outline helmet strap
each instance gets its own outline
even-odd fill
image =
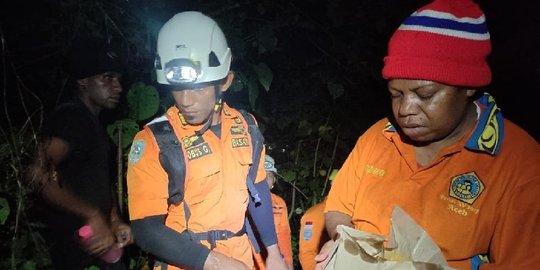
[[[213,117],[215,113],[220,113],[223,106],[222,92],[221,91],[219,83],[216,83],[214,86],[216,101],[214,105],[213,111],[211,112],[207,122],[205,124],[200,130],[196,131],[196,135],[200,136],[209,129],[212,123]]]

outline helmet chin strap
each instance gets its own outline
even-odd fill
[[[214,107],[209,116],[207,121],[201,129],[195,132],[199,137],[211,127],[214,114],[219,113],[220,113],[223,107],[223,102],[221,89],[219,84],[215,84],[214,87],[215,92],[216,100]]]

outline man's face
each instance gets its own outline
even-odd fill
[[[411,140],[417,142],[430,142],[444,139],[458,128],[463,122],[470,96],[474,94],[475,90],[467,90],[431,81],[402,79],[393,79],[388,82],[388,87],[391,97],[393,115],[402,131]]]
[[[197,89],[189,89],[178,91],[171,91],[176,105],[184,117],[187,123],[191,125],[198,125],[206,123],[213,111],[216,100],[215,85],[207,85]]]
[[[98,113],[102,109],[111,109],[115,108],[118,104],[120,100],[122,89],[121,82],[121,74],[114,72],[108,72],[104,73],[85,78],[86,79],[79,80],[79,84],[84,84],[87,97],[89,105],[93,111],[97,111]]]

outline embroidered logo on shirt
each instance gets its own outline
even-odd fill
[[[483,183],[474,172],[471,172],[459,175],[452,178],[450,185],[449,196],[464,202],[472,205],[474,202],[484,190],[484,185]]]
[[[188,160],[192,160],[200,158],[204,156],[212,153],[212,151],[207,142],[204,142],[204,143],[194,146],[190,148],[186,148],[186,152],[187,154]]]
[[[313,225],[312,221],[306,221],[304,225],[304,231],[303,236],[304,240],[310,240],[312,238],[313,234]]]
[[[371,174],[376,176],[380,176],[380,177],[384,176],[385,172],[385,170],[381,169],[369,164],[366,164],[365,167],[365,171],[367,174]]]
[[[240,126],[232,126],[230,130],[231,134],[234,135],[245,135],[246,133],[246,132],[243,126],[239,125]]]
[[[129,155],[128,159],[131,164],[136,164],[140,159],[144,151],[145,147],[145,141],[143,140],[135,140],[132,144]]]
[[[234,117],[233,120],[235,124],[242,124],[242,120],[238,117]]]
[[[249,141],[247,137],[242,137],[240,138],[233,138],[231,139],[232,143],[232,147],[234,148],[243,147],[248,147],[249,145]]]
[[[182,142],[184,146],[184,147],[188,148],[192,146],[194,144],[198,144],[197,141],[200,137],[196,135],[192,135],[190,136],[186,136],[182,138]]]

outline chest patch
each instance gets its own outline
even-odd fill
[[[475,172],[470,172],[463,174],[459,175],[452,178],[450,185],[449,196],[464,202],[472,205],[477,198],[478,198],[485,188],[483,183],[476,174]]]
[[[186,136],[182,138],[182,142],[184,146],[184,147],[188,148],[195,144],[199,144],[202,143],[202,138],[196,135],[192,135],[190,136]]]
[[[249,147],[249,141],[247,137],[242,137],[240,138],[233,138],[231,139],[232,145],[233,148],[244,147]]]
[[[246,133],[246,132],[243,126],[239,125],[237,126],[232,126],[230,130],[231,134],[234,135],[245,135]]]
[[[212,153],[212,151],[207,142],[188,148],[186,148],[186,152],[187,154],[188,160],[194,160],[210,154]]]

